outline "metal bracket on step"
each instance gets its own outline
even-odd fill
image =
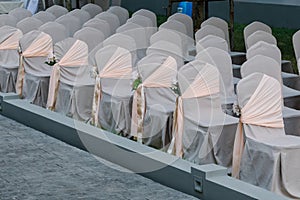
[[[202,193],[203,191],[203,179],[201,177],[195,176],[194,177],[194,190],[197,192]]]

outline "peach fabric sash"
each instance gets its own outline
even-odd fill
[[[145,80],[144,80],[142,84],[140,84],[135,92],[133,97],[132,112],[131,135],[135,137],[136,137],[138,142],[142,143],[143,131],[143,125],[146,106],[146,102],[144,90],[145,87],[152,88],[167,88],[172,86],[173,80],[177,73],[177,66],[176,61],[173,57],[169,56],[164,62],[161,66],[160,66]]]
[[[60,75],[60,67],[70,67],[87,66],[88,64],[88,46],[83,42],[79,40],[76,40],[76,41],[73,45],[62,58],[60,61],[53,66],[52,72],[50,77],[49,88],[47,103],[47,109],[54,110],[56,101],[59,83]]]
[[[23,35],[21,31],[20,30],[16,30],[16,31],[11,33],[11,35],[4,40],[0,45],[0,50],[17,50],[19,47],[19,41],[20,39]]]
[[[129,79],[131,78],[132,70],[132,59],[131,53],[127,50],[123,48],[118,47],[114,54],[112,56],[106,64],[104,68],[100,71],[96,78],[96,84],[94,90],[93,106],[92,111],[92,123],[96,126],[102,127],[101,126],[99,122],[98,116],[100,109],[100,103],[102,96],[101,78],[108,78],[125,79]]]
[[[187,99],[208,96],[214,94],[219,93],[219,77],[216,73],[216,69],[210,66],[204,66],[198,74],[195,79],[184,92],[182,95],[177,98],[177,102],[176,109],[174,113],[173,130],[173,138],[171,142],[170,146],[167,153],[174,154],[179,157],[183,157],[183,146],[182,146],[184,126],[184,118],[183,103],[183,99]]]
[[[282,100],[281,95],[280,84],[277,80],[266,75],[264,75],[257,88],[245,106],[241,110],[241,116],[240,120],[235,137],[233,153],[233,159],[232,176],[238,178],[239,178],[240,166],[241,161],[244,148],[244,141],[243,124],[247,124],[267,127],[274,128],[283,128],[284,126],[282,114]],[[273,87],[273,85],[278,85],[278,87]]]
[[[40,57],[47,56],[47,57],[53,53],[53,50],[52,39],[49,35],[42,32],[41,32],[26,50],[20,54],[20,63],[18,71],[16,87],[16,91],[18,95],[22,96],[23,82],[25,74],[24,62],[24,58],[36,57]]]

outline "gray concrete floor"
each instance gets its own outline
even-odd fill
[[[162,199],[166,200],[170,199],[196,199],[192,197],[159,184],[136,174],[125,172],[123,168],[94,157],[90,154],[68,145],[64,143],[0,115],[0,200],[13,199],[37,199],[41,200],[46,199],[128,199]]]

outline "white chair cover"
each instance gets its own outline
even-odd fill
[[[230,44],[229,34],[228,27],[228,23],[224,20],[220,18],[216,17],[211,17],[209,18],[203,22],[202,21],[201,28],[207,25],[211,25],[221,29],[223,31],[225,35],[225,39],[228,45],[229,44]],[[228,50],[230,50],[229,47]]]
[[[76,31],[80,30],[82,26],[81,25],[81,20],[76,17],[69,15],[64,15],[60,17],[55,20],[55,22],[56,22],[62,25],[66,28],[69,37],[72,37]]]
[[[33,15],[32,17],[41,21],[44,23],[46,23],[50,21],[54,21],[56,20],[56,16],[49,12],[43,11],[39,11],[39,12]]]
[[[219,28],[215,26],[211,25],[206,25],[202,27],[195,33],[195,37],[196,43],[203,38],[209,35],[212,35],[225,39],[225,34],[222,29]]]
[[[173,139],[168,152],[172,152],[176,155],[197,164],[204,164],[213,163],[221,165],[225,167],[230,167],[232,160],[232,154],[235,132],[238,123],[238,119],[230,116],[222,112],[220,99],[219,96],[219,73],[216,67],[198,60],[196,60],[187,64],[180,69],[178,73],[178,79],[181,95],[177,100],[176,110],[174,115],[173,132]]]
[[[173,57],[176,61],[178,69],[182,67],[184,64],[183,53],[181,49],[176,45],[170,42],[161,40],[155,43],[150,46],[149,47],[146,52],[146,55],[155,54],[159,54]]]
[[[221,76],[220,77],[220,95],[222,104],[233,104],[236,99],[236,97],[234,93],[233,76],[232,67],[232,61],[230,56],[228,52],[218,48],[213,47],[209,47],[204,50],[198,53],[196,57],[199,60],[210,64],[213,66],[217,67],[218,70]]]
[[[142,82],[138,87],[134,94],[132,108],[132,112],[131,135],[138,139],[137,141],[153,147],[161,149],[166,147],[170,142],[171,138],[171,125],[172,114],[175,108],[176,96],[177,96],[171,88],[176,81],[177,69],[177,65],[175,59],[169,56],[151,54],[141,60],[138,64],[138,71]]]
[[[88,46],[89,53],[90,52],[98,45],[96,44],[98,44],[103,42],[105,38],[104,34],[100,31],[94,28],[88,27],[86,27],[81,29],[74,34],[74,38],[84,41]]]
[[[197,42],[196,47],[196,49],[197,53],[198,53],[204,50],[209,47],[213,47],[218,48],[224,51],[227,51],[228,53],[228,44],[225,39],[219,37],[214,35],[208,35],[206,36]]]
[[[129,18],[129,14],[128,10],[122,7],[118,6],[111,6],[107,11],[114,14],[118,16],[120,24],[121,25],[125,24],[126,22]]]
[[[151,45],[159,41],[165,41],[173,43],[179,47],[181,49],[183,49],[183,43],[182,39],[179,34],[174,31],[166,29],[162,29],[151,36],[150,41],[150,45]]]
[[[300,30],[296,32],[293,36],[293,46],[294,50],[297,63],[298,71],[299,75],[300,73]]]
[[[298,137],[285,135],[282,114],[281,84],[275,79],[266,75],[254,73],[239,82],[237,89],[239,105],[241,109],[241,116],[239,128],[237,130],[234,147],[233,170],[233,176],[237,177],[246,182],[259,186],[290,198],[300,199],[300,189],[299,185],[300,175],[300,164],[297,156],[300,152],[300,138]]]
[[[20,62],[17,79],[16,90],[17,94],[23,97],[32,103],[40,106],[45,107],[47,99],[49,82],[49,77],[51,73],[51,67],[45,63],[49,57],[53,57],[53,47],[52,38],[48,34],[35,30],[24,35],[20,40],[20,51],[21,49]]]
[[[101,49],[96,53],[95,58],[97,64],[98,72],[94,93],[93,108],[93,121],[96,126],[102,127],[110,131],[124,136],[128,136],[130,132],[130,106],[131,90],[132,88],[130,82],[131,82],[132,64],[131,55],[129,51],[123,48],[114,45],[110,45]]]
[[[244,39],[246,48],[248,48],[246,42],[249,36],[255,32],[259,30],[262,31],[272,34],[272,29],[267,25],[261,22],[255,21],[249,24],[245,27],[243,32],[244,36]]]
[[[47,22],[39,28],[39,30],[48,34],[52,37],[53,43],[54,44],[62,40],[63,40],[68,37],[68,30],[61,24],[57,22]]]
[[[109,23],[107,21],[96,18],[92,18],[94,19],[91,19],[84,24],[83,27],[90,27],[98,29],[100,31],[104,34],[105,38],[108,38],[111,34],[112,36],[112,31],[111,31]]]
[[[87,4],[82,7],[81,6],[81,10],[83,10],[89,13],[91,18],[93,18],[97,15],[101,13],[103,11],[101,7],[98,5],[90,3]]]
[[[81,24],[81,26],[86,22],[91,19],[91,17],[89,13],[87,11],[78,9],[75,9],[71,11],[66,15],[69,15],[74,16],[80,20]]]
[[[54,51],[55,56],[58,62],[53,66],[49,86],[49,90],[47,104],[47,108],[81,121],[87,121],[91,118],[91,114],[93,94],[94,80],[90,76],[91,69],[88,65],[88,45],[81,41],[72,38],[68,38],[55,44]]]
[[[253,33],[249,36],[248,37],[246,40],[246,49],[250,48],[252,46],[258,42],[260,41],[264,41],[270,44],[277,45],[277,41],[275,37],[271,34],[264,31],[259,30]]]
[[[1,14],[0,17],[0,27],[3,26],[8,25],[6,26],[16,27],[17,22],[17,18],[12,15],[6,14]]]
[[[13,27],[7,26],[4,26],[0,27],[0,92],[8,93],[9,92],[16,92],[16,88],[15,84],[16,84],[18,70],[19,62],[19,55],[18,51],[19,47],[19,41],[20,39],[23,35],[21,31]]]
[[[38,30],[38,29],[42,24],[43,26],[43,22],[35,18],[31,17],[28,17],[18,22],[16,26],[19,30],[21,30],[23,34],[25,34],[33,30]]]
[[[145,9],[142,9],[138,10],[132,14],[133,15],[131,16],[140,15],[150,18],[152,21],[152,27],[157,27],[157,18],[155,13],[149,10]]]
[[[146,29],[140,25],[129,22],[127,22],[127,23],[119,27],[116,31],[117,33],[121,33],[127,35],[131,37],[135,40],[137,50],[137,54],[138,60],[142,59],[146,54],[146,50],[149,46],[149,40],[147,40]]]
[[[21,21],[21,20],[32,16],[32,13],[28,10],[27,10],[24,8],[16,8],[12,10],[7,14],[14,16],[17,20],[17,22]]]
[[[103,10],[104,11],[106,11],[109,7],[110,1],[108,0],[95,0],[94,2],[95,4],[100,6]]]
[[[120,26],[120,22],[118,16],[112,13],[108,12],[103,12],[99,14],[94,17],[100,19],[107,21],[110,26],[110,29],[112,34],[116,32],[116,29]]]
[[[127,22],[129,22],[137,24],[145,28],[145,29],[147,36],[147,40],[149,41],[151,36],[156,32],[157,32],[157,27],[153,27],[152,24],[152,22],[150,18],[140,15],[136,15],[132,17],[127,20]]]
[[[68,13],[68,10],[65,8],[61,6],[57,5],[54,5],[52,6],[47,9],[46,8],[46,12],[50,12],[51,13],[55,16],[57,17],[55,18],[59,18],[59,17],[64,15]]]

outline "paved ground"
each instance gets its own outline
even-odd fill
[[[154,182],[138,175],[117,170],[108,166],[112,164],[104,164],[90,154],[75,148],[64,143],[0,115],[0,200],[13,199],[37,199],[41,200],[46,199],[107,199],[111,200],[116,199],[162,199],[166,200],[170,199],[194,199],[194,198]]]

